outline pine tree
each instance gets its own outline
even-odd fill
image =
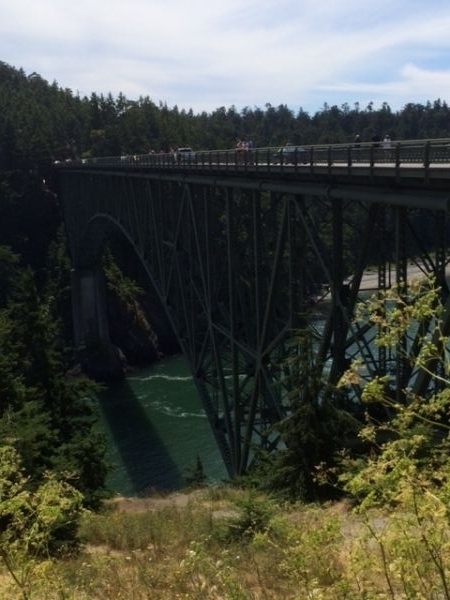
[[[95,505],[104,492],[104,482],[107,471],[105,459],[106,447],[105,441],[95,428],[97,417],[94,398],[98,386],[88,379],[68,377],[62,355],[59,325],[53,309],[53,298],[40,297],[36,288],[32,271],[28,269],[20,273],[7,309],[3,311],[0,332],[0,354],[8,357],[3,366],[7,388],[0,399],[1,413],[0,429],[3,439],[8,438],[21,455],[22,461],[31,477],[38,479],[48,470],[56,472],[83,493],[87,504]]]
[[[350,413],[334,406],[314,359],[313,338],[310,329],[299,331],[295,338],[291,352],[284,365],[287,375],[284,384],[287,390],[290,407],[289,415],[274,427],[286,446],[275,453],[260,455],[257,459],[257,475],[263,488],[289,499],[309,501],[330,493],[331,488],[327,487],[326,493],[316,481],[316,468],[320,465],[332,465],[337,451],[345,446],[345,441],[356,434],[359,424]]]

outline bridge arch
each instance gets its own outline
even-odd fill
[[[151,270],[140,250],[135,244],[129,231],[115,218],[111,214],[99,213],[93,215],[88,221],[81,235],[77,256],[72,256],[73,271],[72,280],[72,288],[84,288],[74,305],[79,307],[80,311],[75,324],[75,344],[81,344],[88,336],[107,341],[109,340],[106,315],[102,316],[101,313],[105,311],[104,293],[104,277],[99,267],[104,250],[106,244],[118,236],[126,242],[139,262],[147,280],[147,287],[151,286],[152,299],[156,296],[160,309],[164,311],[166,320],[170,325],[173,336],[177,336],[173,322],[152,275]],[[90,314],[99,315],[97,321],[100,327],[93,331],[92,323],[83,323]],[[96,289],[96,293],[89,292],[85,293],[90,286]],[[160,318],[161,311],[157,311]]]

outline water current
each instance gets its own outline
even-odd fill
[[[106,484],[115,493],[128,496],[142,495],[151,491],[175,491],[186,486],[186,477],[195,466],[198,456],[202,462],[204,474],[210,484],[227,479],[226,470],[206,417],[203,411],[194,383],[184,359],[178,356],[168,358],[150,367],[132,373],[123,380],[108,387],[98,397],[101,412],[100,425],[108,439],[108,459],[114,465]]]

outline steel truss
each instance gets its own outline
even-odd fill
[[[291,411],[286,390],[286,365],[297,331],[310,326],[317,336],[316,363],[324,379],[335,385],[352,360],[358,358],[363,362],[366,376],[395,372],[398,391],[411,384],[423,392],[430,382],[424,374],[413,373],[408,362],[373,346],[374,329],[352,321],[356,305],[362,297],[396,283],[408,283],[410,264],[417,263],[425,274],[433,273],[443,289],[443,302],[447,302],[448,292],[445,280],[447,237],[447,197],[438,195],[422,200],[415,190],[408,206],[408,192],[387,193],[371,189],[338,189],[323,185],[278,183],[261,186],[259,180],[231,178],[219,181],[206,177],[140,175],[125,173],[78,172],[74,170],[60,175],[61,196],[74,269],[98,266],[104,242],[112,229],[121,231],[132,245],[147,274],[151,293],[157,293],[190,366],[204,408],[230,476],[243,473],[249,468],[255,447],[276,448],[279,442],[272,427]],[[372,289],[365,289],[363,274],[370,267],[376,275]],[[418,339],[405,340],[405,354],[417,352]],[[356,399],[360,390],[353,389]]]

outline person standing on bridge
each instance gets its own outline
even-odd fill
[[[383,141],[384,156],[386,163],[390,157],[391,145],[391,139],[390,137],[387,133]]]
[[[244,162],[244,154],[247,149],[247,147],[245,141],[239,138],[238,137],[236,144],[236,152],[237,158],[236,162],[239,164]]]
[[[247,148],[247,152],[248,160],[247,159],[248,164],[252,165],[254,161],[253,158],[253,153],[254,143],[252,139],[251,138],[247,140],[246,144]]]

